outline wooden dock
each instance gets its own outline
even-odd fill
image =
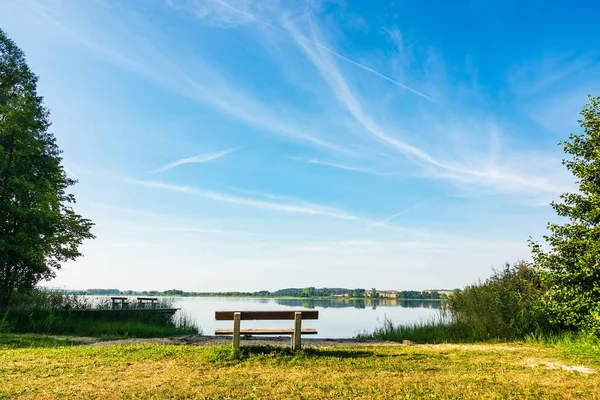
[[[77,313],[91,317],[106,318],[111,318],[111,316],[117,318],[127,317],[128,314],[136,313],[151,314],[159,317],[170,318],[181,308],[129,308],[121,309],[99,308],[97,309],[89,309],[69,310],[70,313]]]
[[[75,309],[70,312],[83,312],[108,313],[106,314],[115,313],[140,312],[146,313],[167,314],[173,315],[181,308],[135,308],[131,308],[117,309],[106,308],[88,309]]]

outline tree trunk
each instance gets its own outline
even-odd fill
[[[10,298],[5,296],[0,296],[0,311],[8,309],[9,302]]]

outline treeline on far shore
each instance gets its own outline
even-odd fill
[[[410,300],[410,299],[421,300],[439,300],[447,297],[446,291],[441,292],[436,290],[412,291],[414,290],[396,291],[389,290],[381,291],[374,289],[369,290],[361,289],[333,288],[322,288],[308,287],[306,288],[287,288],[274,291],[236,292],[238,291],[226,292],[187,292],[182,290],[174,289],[163,291],[142,291],[111,289],[88,289],[79,293],[90,295],[125,295],[165,296],[200,297],[296,297],[300,298],[331,297],[364,298],[392,298]]]

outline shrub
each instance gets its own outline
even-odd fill
[[[502,270],[494,272],[492,276],[485,281],[454,292],[448,299],[448,309],[452,322],[470,327],[473,336],[480,338],[502,338],[506,339],[521,338],[531,334],[539,334],[551,330],[546,310],[542,302],[542,298],[544,291],[539,274],[527,262],[520,262],[511,266],[507,263]]]

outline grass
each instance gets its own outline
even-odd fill
[[[15,296],[9,309],[5,311],[0,311],[0,332],[23,333],[39,333],[44,334],[90,336],[106,338],[126,338],[135,337],[139,338],[158,337],[196,334],[201,331],[195,322],[189,317],[179,312],[173,317],[163,314],[158,314],[140,309],[121,310],[114,312],[110,311],[110,302],[108,298],[95,299],[83,296],[66,294],[59,292],[42,289],[37,289]],[[172,299],[162,298],[159,302],[158,308],[171,308],[173,304]],[[90,312],[89,309],[106,309],[101,312]]]
[[[37,348],[54,347],[73,346],[82,344],[83,342],[68,337],[62,338],[56,338],[43,335],[29,334],[22,335],[12,334],[4,334],[0,333],[0,351],[21,348]]]
[[[235,352],[230,346],[131,345],[98,347],[54,345],[38,340],[42,347],[20,346],[13,348],[0,347],[0,398],[118,398],[291,399],[308,399],[337,398],[360,399],[462,398],[466,399],[511,398],[600,398],[600,360],[597,347],[585,349],[588,344],[569,345],[564,339],[547,344],[518,342],[495,344],[336,347],[309,349],[293,353],[289,349],[273,347],[243,347]],[[584,367],[583,372],[568,369],[575,366]],[[29,338],[31,344],[38,339]]]
[[[372,333],[362,333],[357,335],[357,339],[362,340],[376,340],[400,342],[407,340],[417,343],[423,344],[450,343],[473,343],[479,341],[485,340],[489,341],[489,338],[482,337],[468,325],[454,322],[445,323],[440,320],[434,320],[410,324],[400,325],[394,325],[390,320],[385,319],[381,326],[377,327]]]
[[[36,333],[87,336],[120,338],[135,337],[159,337],[194,334],[199,332],[198,327],[188,318],[184,316],[175,321],[168,317],[136,310],[119,312],[118,314],[88,313],[77,310],[68,311],[54,310],[35,310],[9,309],[4,316],[0,315],[5,332],[20,333]]]

